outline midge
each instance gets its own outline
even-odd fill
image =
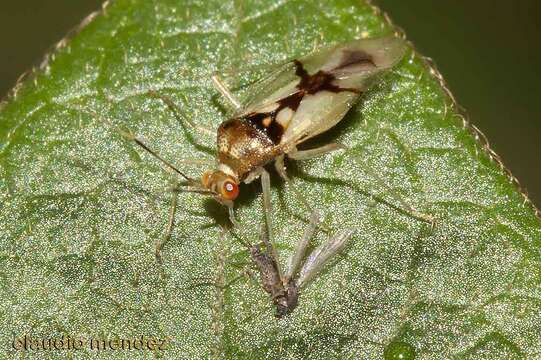
[[[213,76],[213,81],[217,89],[231,105],[234,111],[233,116],[217,128],[217,152],[215,168],[204,172],[200,181],[191,178],[164,159],[135,136],[124,134],[185,179],[184,190],[209,195],[229,209],[230,217],[234,223],[234,200],[239,196],[239,185],[261,178],[265,212],[269,224],[270,208],[270,182],[269,175],[264,166],[273,161],[278,174],[284,179],[288,180],[284,164],[285,155],[290,159],[301,160],[316,157],[340,148],[339,144],[333,143],[307,150],[300,150],[296,147],[309,139],[326,131],[338,123],[374,81],[380,73],[393,67],[403,56],[406,46],[403,40],[393,36],[363,39],[320,49],[310,54],[287,63],[249,90],[253,97],[242,105],[218,76]],[[216,134],[211,129],[195,124],[189,119],[184,120],[193,130],[205,135]],[[173,109],[180,112],[169,98],[153,93]],[[169,237],[172,224],[170,218]]]
[[[310,241],[320,221],[319,214],[315,211],[311,214],[310,223],[289,259],[285,273],[281,271],[276,251],[269,239],[267,229],[261,230],[260,239],[265,248],[263,252],[261,244],[250,246],[250,254],[259,271],[263,288],[270,296],[276,308],[276,317],[280,318],[292,312],[297,306],[300,291],[346,246],[353,234],[353,230],[342,230],[314,250],[308,257],[303,266],[299,269]]]

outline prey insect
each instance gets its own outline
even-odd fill
[[[320,221],[319,214],[315,210],[311,216],[309,224],[288,261],[286,271],[282,272],[279,266],[275,250],[268,237],[268,233],[264,227],[260,236],[262,244],[251,246],[250,253],[252,260],[258,268],[263,288],[270,296],[276,308],[276,317],[280,318],[292,312],[297,306],[300,291],[346,246],[354,232],[350,230],[344,230],[340,231],[314,250],[308,257],[303,266],[299,269],[310,241],[313,236]],[[263,245],[266,250],[261,250]]]
[[[311,149],[298,149],[299,145],[336,125],[382,72],[391,68],[402,58],[406,48],[404,41],[393,36],[379,38],[363,39],[320,49],[310,54],[287,63],[251,88],[249,92],[254,96],[242,104],[216,74],[212,79],[216,88],[230,104],[234,111],[233,116],[219,125],[217,133],[186,118],[184,123],[193,130],[203,135],[216,134],[217,151],[215,168],[204,172],[200,181],[190,177],[159,155],[140,139],[130,133],[124,135],[185,179],[181,191],[188,191],[210,196],[228,208],[230,219],[234,225],[234,201],[239,196],[241,183],[248,183],[261,178],[265,217],[270,227],[270,178],[265,166],[273,162],[278,174],[289,183],[284,163],[285,157],[295,160],[302,160],[317,157],[343,147],[335,142]],[[183,114],[170,98],[153,92],[176,113]],[[173,222],[170,218],[166,239],[170,237]],[[296,192],[305,206],[310,207],[300,194]]]

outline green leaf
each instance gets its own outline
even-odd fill
[[[314,46],[391,33],[394,29],[370,4],[360,1],[261,0],[257,1],[117,0],[56,51],[32,79],[21,85],[0,111],[0,342],[7,355],[20,355],[18,339],[27,335],[33,339],[70,338],[129,339],[142,336],[168,339],[168,349],[154,354],[168,358],[273,358],[277,359],[382,358],[531,358],[540,356],[541,340],[541,225],[536,213],[495,158],[463,122],[434,71],[422,57],[410,50],[401,63],[370,91],[337,127],[318,140],[319,144],[337,140],[349,148],[311,161],[289,162],[288,172],[313,207],[321,211],[331,232],[353,227],[357,233],[342,255],[301,293],[298,307],[290,316],[277,321],[269,297],[249,274],[255,274],[242,241],[256,242],[262,220],[260,182],[244,186],[236,211],[241,225],[233,236],[222,232],[228,214],[213,201],[191,193],[179,193],[174,232],[163,250],[163,265],[155,261],[154,246],[163,236],[167,223],[171,195],[167,190],[174,178],[154,159],[126,140],[98,117],[135,132],[164,157],[178,164],[185,158],[212,158],[215,139],[204,139],[183,126],[161,102],[147,95],[149,89],[170,96],[195,123],[215,128],[226,119],[225,104],[210,83],[211,72],[238,69],[240,75],[227,78],[239,89],[265,71],[251,70],[255,65],[273,64],[311,52]],[[307,224],[308,214],[287,186],[273,175],[274,231],[282,263],[288,257]],[[403,211],[400,199],[438,219],[435,228]],[[82,350],[27,350],[36,356],[93,355],[87,343]],[[152,357],[152,351],[102,350],[112,358]],[[196,177],[204,170],[200,165],[180,165],[189,174]],[[327,235],[320,231],[314,242],[321,243]]]

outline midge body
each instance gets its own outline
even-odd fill
[[[268,231],[262,231],[260,237],[262,244],[250,246],[250,253],[252,260],[258,268],[263,289],[269,294],[276,308],[275,316],[280,318],[291,313],[298,306],[298,300],[301,290],[345,247],[352,236],[353,230],[342,230],[314,250],[305,261],[303,266],[299,269],[311,239],[320,221],[319,214],[315,210],[311,216],[309,225],[298,243],[294,251],[287,261],[287,267],[285,272],[281,271],[274,246],[269,240]]]
[[[285,64],[249,89],[250,98],[242,105],[217,75],[212,78],[217,89],[231,105],[234,111],[233,115],[218,127],[217,132],[200,125],[185,117],[184,122],[194,130],[204,135],[217,136],[216,168],[204,171],[200,181],[190,178],[132,134],[125,135],[183,177],[186,181],[184,190],[209,195],[228,208],[231,220],[235,224],[233,207],[235,199],[239,196],[241,183],[248,183],[261,178],[265,214],[267,223],[270,227],[270,177],[264,166],[273,161],[280,177],[289,180],[284,165],[284,157],[299,160],[312,158],[340,148],[339,144],[331,143],[315,149],[300,150],[296,147],[309,139],[330,129],[339,122],[380,74],[394,66],[403,56],[406,46],[402,39],[392,36],[377,38],[363,39],[323,48]],[[157,245],[157,256],[163,244],[170,236],[173,223],[176,200],[173,200],[165,240]],[[176,112],[182,113],[168,97],[152,92]]]

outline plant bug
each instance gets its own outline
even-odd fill
[[[323,48],[285,64],[250,89],[252,97],[242,104],[229,89],[217,74],[212,77],[215,87],[231,105],[235,114],[218,126],[217,133],[186,118],[185,123],[193,130],[203,135],[215,135],[217,140],[216,168],[205,171],[199,181],[190,177],[162,157],[137,137],[129,132],[121,131],[123,135],[159,160],[186,180],[181,191],[188,191],[210,196],[228,208],[231,221],[235,225],[234,202],[240,192],[240,185],[261,178],[265,217],[270,233],[271,229],[270,178],[264,166],[273,161],[278,174],[285,180],[289,181],[284,164],[285,156],[296,161],[317,157],[343,147],[335,142],[314,149],[300,150],[296,147],[309,139],[328,130],[337,124],[375,80],[379,74],[393,67],[404,55],[407,46],[403,40],[394,36],[355,40],[345,43]],[[171,236],[174,214],[174,208],[171,212],[164,242],[157,244],[157,257],[164,243]],[[170,98],[151,91],[151,94],[162,100],[175,112],[182,113]],[[431,222],[429,217],[417,212],[401,201],[412,215]],[[300,194],[296,192],[301,201],[310,208]],[[174,200],[172,206],[177,206]]]

